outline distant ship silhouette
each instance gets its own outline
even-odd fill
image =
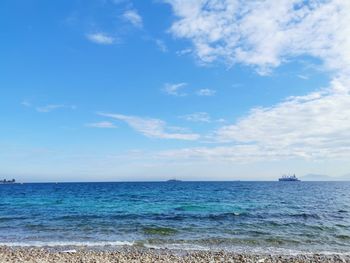
[[[16,182],[15,179],[10,180],[2,179],[4,180],[0,180],[0,184],[14,184]]]
[[[279,181],[300,181],[295,175],[295,174],[293,175],[283,175],[280,179],[279,177]]]

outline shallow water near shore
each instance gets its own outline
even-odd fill
[[[241,252],[248,251],[274,253],[350,253],[350,182],[178,182],[174,183],[160,182],[144,183],[77,183],[0,185],[0,245],[17,246],[70,246],[111,247],[125,245],[145,247],[197,250],[222,250]]]

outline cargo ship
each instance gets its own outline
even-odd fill
[[[4,180],[0,180],[0,184],[12,184],[16,183],[15,179],[10,180],[2,179]]]
[[[300,181],[295,175],[295,174],[293,175],[283,175],[280,179],[279,177],[279,181]]]

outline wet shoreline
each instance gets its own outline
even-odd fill
[[[184,262],[182,263],[192,262],[274,262],[350,262],[350,254],[303,254],[291,255],[238,253],[221,251],[216,252],[212,251],[192,251],[161,249],[151,249],[131,247],[121,247],[117,249],[105,250],[100,250],[83,247],[79,247],[67,249],[50,247],[41,248],[29,247],[14,247],[0,246],[0,262],[39,262],[43,263],[56,262],[110,262]]]

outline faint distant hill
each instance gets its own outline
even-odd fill
[[[350,181],[350,174],[345,175],[337,177],[330,176],[326,175],[316,174],[308,174],[301,177],[299,178],[303,181]]]
[[[350,174],[348,174],[338,177],[338,180],[346,181],[350,181]]]
[[[303,181],[331,181],[335,180],[335,178],[327,175],[315,174],[309,174],[305,175],[299,178]]]

